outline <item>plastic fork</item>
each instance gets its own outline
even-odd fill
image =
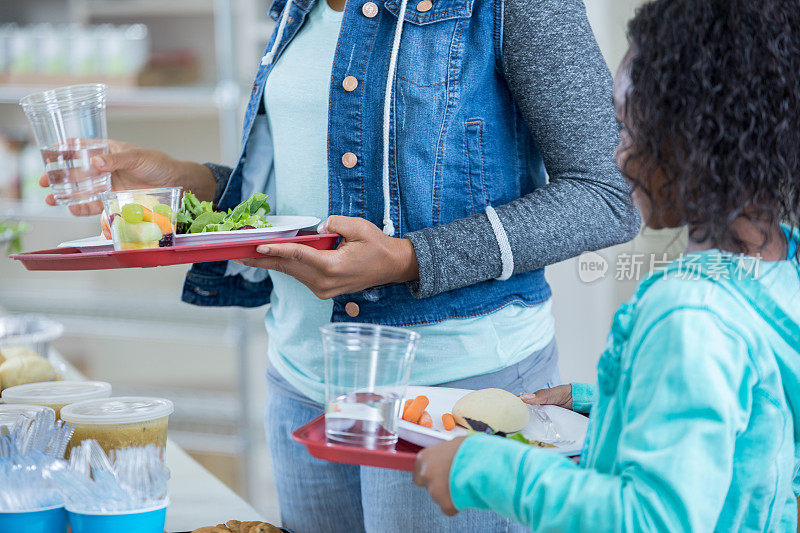
[[[574,440],[563,439],[557,429],[555,424],[541,405],[529,405],[529,408],[536,416],[539,421],[542,422],[545,427],[545,438],[540,442],[542,442],[556,446],[566,446],[575,444]]]

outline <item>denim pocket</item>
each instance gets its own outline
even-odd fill
[[[466,174],[467,187],[471,203],[472,214],[483,212],[490,202],[486,185],[485,174],[483,134],[484,134],[484,124],[482,120],[476,119],[465,122],[465,140],[464,144],[465,150]]]
[[[460,60],[462,24],[462,20],[471,16],[473,0],[435,0],[432,8],[425,12],[417,11],[415,0],[409,0],[407,7],[400,51],[397,60],[397,78],[421,87],[430,87],[445,84],[450,78],[450,72],[454,72]],[[399,12],[399,0],[390,0],[383,5],[393,17],[395,25]]]

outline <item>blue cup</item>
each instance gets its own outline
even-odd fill
[[[118,532],[133,533],[163,533],[164,529],[168,502],[157,507],[113,513],[90,513],[67,511],[72,533],[114,533]]]
[[[63,506],[60,505],[56,507],[51,507],[24,512],[6,513],[0,513],[0,532],[50,533],[65,533],[67,526],[67,514]]]

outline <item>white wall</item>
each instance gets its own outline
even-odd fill
[[[659,231],[645,230],[634,241],[599,252],[609,264],[609,269],[604,278],[590,283],[582,282],[578,276],[578,259],[572,259],[547,268],[547,277],[553,289],[554,311],[556,322],[556,337],[560,353],[560,368],[563,381],[595,381],[597,360],[605,345],[605,340],[616,308],[630,297],[636,285],[635,281],[615,281],[615,271],[621,254],[656,254],[658,258],[663,251],[673,255],[682,249],[683,236],[672,231]],[[586,5],[590,21],[609,67],[614,71],[627,50],[626,26],[640,0],[587,0]],[[649,259],[645,259],[645,267],[649,265]]]

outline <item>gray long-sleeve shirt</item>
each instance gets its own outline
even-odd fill
[[[618,139],[618,131],[612,104],[612,80],[590,27],[582,0],[505,0],[502,57],[506,79],[540,149],[549,178],[548,184],[496,210],[510,242],[515,273],[530,271],[576,256],[585,251],[600,249],[632,239],[639,230],[640,218],[630,199],[630,189],[616,168],[613,155]],[[500,249],[487,215],[479,214],[452,223],[405,234],[413,244],[419,265],[419,281],[407,283],[414,297],[423,298],[498,277],[503,270]],[[218,183],[218,199],[232,171],[229,167],[209,164]]]

